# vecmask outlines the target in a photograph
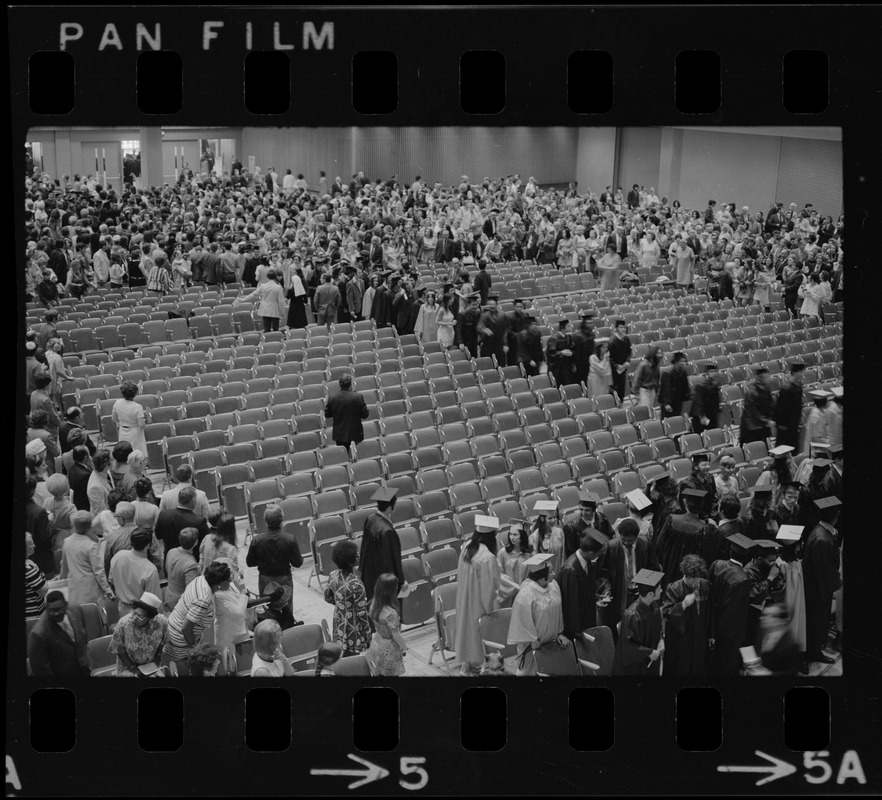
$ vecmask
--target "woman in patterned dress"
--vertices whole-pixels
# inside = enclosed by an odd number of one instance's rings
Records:
[[[398,579],[393,573],[383,573],[377,579],[371,604],[370,615],[376,627],[369,649],[370,659],[376,667],[378,676],[399,676],[405,672],[403,655],[407,648],[400,631],[400,616],[398,596]]]
[[[137,677],[142,675],[137,667],[153,663],[159,665],[168,635],[168,618],[159,612],[162,601],[151,593],[145,592],[139,600],[133,602],[133,610],[121,618],[114,629],[109,651],[117,656],[117,677]]]
[[[336,543],[332,552],[332,557],[338,568],[331,573],[325,595],[326,601],[334,605],[333,628],[333,640],[344,649],[344,656],[359,655],[369,649],[371,632],[368,616],[366,594],[364,584],[353,572],[358,556],[357,547],[353,541],[347,539]]]

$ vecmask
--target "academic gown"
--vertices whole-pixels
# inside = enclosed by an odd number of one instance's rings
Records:
[[[665,585],[669,584],[681,577],[680,564],[682,557],[688,554],[700,555],[708,565],[722,556],[722,537],[714,526],[705,523],[696,515],[691,513],[671,514],[663,523],[661,529],[654,538],[653,544],[656,556],[665,575]]]
[[[401,563],[401,547],[399,538],[388,519],[377,512],[370,516],[365,522],[360,553],[359,574],[364,585],[368,602],[371,600],[377,579],[383,573],[395,574],[399,582],[399,587],[405,583]]]
[[[800,652],[806,652],[806,610],[803,568],[802,561],[798,559],[787,560],[783,556],[778,562],[783,579],[783,588],[773,595],[772,600],[781,603],[785,606],[790,620],[789,631]]]
[[[622,618],[620,631],[616,647],[612,671],[612,675],[651,676],[658,676],[660,671],[660,659],[650,663],[650,653],[658,647],[663,632],[661,606],[655,602],[648,606],[639,599],[626,609]]]
[[[662,605],[662,610],[666,621],[664,662],[665,674],[671,676],[689,676],[706,675],[708,670],[708,640],[710,636],[710,586],[707,580],[700,578],[697,586],[693,591],[682,578],[668,585]],[[697,600],[688,608],[684,608],[683,599],[694,591]]]
[[[712,629],[711,638],[716,639],[712,661],[712,674],[724,676],[736,675],[740,669],[741,661],[739,648],[745,646],[750,598],[750,580],[742,565],[730,559],[729,561],[718,560],[711,565],[709,571]]]
[[[508,643],[518,645],[518,654],[527,656],[518,662],[517,676],[536,675],[535,661],[528,652],[536,642],[540,646],[554,642],[563,629],[563,621],[561,591],[556,581],[552,580],[544,588],[528,577],[522,584],[513,604],[508,636]]]
[[[459,317],[457,323],[457,330],[456,343],[464,345],[472,358],[478,358],[478,335],[477,328],[481,313],[479,309],[467,308]]]
[[[806,614],[807,651],[810,656],[819,654],[826,641],[832,603],[834,593],[841,586],[840,563],[840,552],[834,534],[830,529],[819,523],[811,532],[806,541],[803,554],[804,583]]]
[[[604,536],[608,542],[614,535],[611,525],[603,514],[595,512],[592,523],[586,523],[579,514],[563,525],[564,545],[563,559],[567,559],[574,555],[579,548],[582,534],[585,529],[592,528]]]
[[[803,400],[803,391],[802,387],[792,383],[788,383],[780,388],[775,406],[776,446],[786,445],[794,447],[795,452],[799,452],[799,430],[802,418]]]
[[[457,659],[462,663],[481,664],[484,660],[483,650],[478,619],[496,609],[497,595],[500,585],[500,572],[495,556],[485,545],[481,544],[470,562],[465,561],[467,546],[463,547],[460,554],[457,577],[455,647]]]
[[[604,545],[596,559],[597,595],[611,594],[612,599],[608,606],[599,608],[600,624],[608,626],[616,637],[616,626],[622,618],[624,612],[636,597],[636,589],[632,588],[626,572],[625,549],[622,539],[617,536]],[[655,569],[656,565],[652,556],[650,545],[645,537],[638,536],[633,548],[634,558],[634,576],[642,569]]]
[[[563,634],[572,640],[585,630],[596,626],[596,604],[595,567],[591,561],[587,561],[587,569],[583,567],[578,557],[574,555],[566,559],[557,579],[561,594],[563,619]]]
[[[750,597],[750,606],[748,614],[748,628],[746,637],[747,643],[758,645],[757,638],[760,617],[765,604],[770,601],[773,594],[784,589],[784,577],[779,573],[773,580],[768,577],[772,566],[762,558],[756,558],[746,565],[745,570],[751,582]]]
[[[370,317],[375,320],[377,327],[386,327],[393,323],[394,319],[391,296],[388,288],[384,286],[380,286],[376,291],[371,308]]]

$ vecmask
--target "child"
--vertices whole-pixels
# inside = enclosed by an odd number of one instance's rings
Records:
[[[118,257],[113,257],[111,263],[109,270],[110,284],[111,290],[118,290],[123,288],[123,283],[125,276],[125,270]]]
[[[376,627],[369,649],[369,658],[376,666],[378,675],[387,676],[396,676],[404,673],[403,655],[408,648],[400,633],[400,616],[398,596],[398,579],[393,573],[383,573],[377,578],[369,614]]]
[[[343,651],[342,647],[338,644],[334,642],[325,642],[320,645],[317,652],[317,658],[315,672],[315,677],[334,677],[335,675],[331,667],[341,659]]]

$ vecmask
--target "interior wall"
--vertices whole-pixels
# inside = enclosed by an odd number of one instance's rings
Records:
[[[325,170],[330,183],[338,175],[347,181],[353,172],[350,152],[351,128],[266,128],[244,127],[242,131],[242,145],[237,154],[247,169],[248,156],[254,156],[256,165],[264,171],[273,166],[281,178],[289,167],[295,175],[302,172],[310,188],[318,188],[319,170]]]
[[[596,128],[582,128],[578,129],[576,164],[575,172],[579,192],[584,193],[590,190],[599,195],[613,182],[615,159],[616,129],[612,127],[598,127]]]
[[[660,165],[660,158],[662,139],[662,128],[622,128],[621,132],[618,175],[617,181],[626,196],[634,184],[645,185],[647,191],[651,188],[659,189]]]
[[[184,162],[195,171],[199,171],[200,156],[199,139],[170,141],[165,138],[162,142],[162,160],[163,182],[172,183],[175,177],[175,147],[179,151],[177,160],[180,171]]]
[[[780,137],[692,130],[683,130],[679,200],[684,208],[705,209],[708,199],[715,199],[718,204],[734,201],[739,209],[746,205],[753,211],[767,211],[776,193]]]

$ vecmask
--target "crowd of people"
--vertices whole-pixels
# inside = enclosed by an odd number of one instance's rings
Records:
[[[293,615],[291,570],[304,560],[276,505],[265,510],[267,532],[252,539],[245,564],[258,570],[258,593],[246,592],[233,517],[211,506],[186,464],[177,470],[177,484],[157,498],[146,470],[145,422],[136,384],[125,384],[113,411],[120,442],[98,450],[83,426],[82,409],[61,402],[67,371],[54,308],[61,297],[138,287],[160,296],[237,282],[252,287],[236,303],[256,303],[266,331],[364,320],[505,365],[519,365],[526,376],[548,371],[558,385],[584,384],[587,394],[648,406],[662,418],[689,412],[694,433],[719,427],[720,393],[715,362],[700,363],[703,379],[691,387],[683,352],[666,365],[659,347],[637,362],[622,319],[608,340],[595,335],[591,312],[583,312],[576,331],[567,319],[544,342],[536,317],[520,297],[503,313],[487,265],[525,259],[598,276],[601,291],[662,271],[662,279],[694,292],[697,277],[709,298],[770,307],[776,293],[791,314],[823,318],[825,304],[842,299],[843,221],[775,202],[767,213],[709,201],[706,209],[688,210],[637,185],[625,193],[547,189],[515,176],[445,187],[422,180],[320,179],[317,195],[300,176],[243,172],[237,163],[230,178],[185,171],[173,186],[109,189],[90,176],[55,179],[38,171],[28,178],[26,200],[27,296],[45,307],[45,322],[27,334],[25,374],[29,413],[26,452],[27,614],[40,619],[29,635],[28,651],[33,674],[79,675],[89,670],[80,606],[91,603],[115,604],[113,645],[119,675],[154,674],[162,658],[180,674],[215,675],[225,650],[252,638],[255,676],[291,674],[280,648],[282,630],[303,623]],[[615,674],[734,674],[749,661],[755,674],[804,672],[811,662],[824,662],[833,597],[841,632],[841,390],[811,392],[814,409],[803,424],[802,363],[792,360],[788,382],[773,399],[766,367],[757,368],[744,397],[739,443],[774,440],[773,458],[753,489],[748,512],[741,514],[741,486],[732,460],[694,451],[694,472],[679,485],[665,472],[629,499],[629,515],[611,525],[589,492],[574,519],[561,520],[555,501],[536,508],[530,520],[478,517],[474,535],[462,547],[457,578],[456,654],[465,675],[490,669],[477,620],[497,609],[512,608],[508,643],[517,646],[517,674],[536,674],[535,650],[569,647],[587,628],[605,624],[616,639]],[[402,675],[407,645],[400,632],[401,602],[408,595],[394,523],[395,491],[380,490],[358,554],[350,540],[337,543],[325,598],[333,606],[333,641],[320,653],[320,675],[341,657],[365,653],[379,674]],[[359,442],[365,402],[341,379],[341,391],[327,408],[336,443]],[[418,264],[447,264],[448,280],[438,287],[422,285]],[[46,586],[55,576],[67,580],[67,595]]]

